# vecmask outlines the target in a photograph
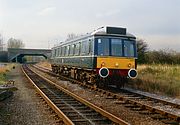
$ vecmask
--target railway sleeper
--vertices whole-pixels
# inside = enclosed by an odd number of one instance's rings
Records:
[[[82,114],[82,116],[80,115],[68,116],[70,119],[81,119],[82,117],[86,119],[91,119],[91,120],[95,119],[99,117],[103,117],[100,115],[86,115]]]
[[[151,117],[151,118],[160,120],[167,119],[167,117],[163,116],[160,114],[154,113],[150,113]]]
[[[51,100],[55,103],[53,104],[63,104],[61,105],[65,104],[74,103],[79,103],[76,101],[66,101],[61,99],[59,100],[53,100],[53,99]]]
[[[75,107],[76,110],[86,110],[90,108],[87,107]],[[72,107],[58,107],[62,110],[68,110],[72,109]]]
[[[58,98],[54,98],[56,99],[51,99],[55,104],[60,103],[62,103],[62,100]]]
[[[179,122],[177,121],[175,121],[171,119],[162,119],[161,121],[166,124],[179,125]]]
[[[125,107],[130,108],[138,108],[140,106],[129,104],[125,104]]]
[[[75,103],[76,102],[77,104],[78,101],[72,98],[67,99],[69,98],[62,98],[60,97],[61,100],[67,102],[65,101],[70,102],[74,102]]]
[[[62,102],[71,103],[78,103],[78,101],[73,99],[61,99]]]
[[[56,106],[60,107],[65,106],[69,106],[76,107],[85,106],[82,104],[71,104],[73,103],[70,104],[65,102],[64,104],[56,104]]]
[[[91,116],[95,116],[100,115],[100,114],[96,112],[91,112],[93,113],[83,113],[83,115],[88,117]],[[73,117],[77,116],[77,114],[69,114],[69,117]]]
[[[140,107],[135,107],[130,110],[137,111],[141,111],[145,110]]]
[[[92,122],[102,122],[100,121],[104,122],[108,121],[108,119],[104,117],[100,118],[94,118],[90,119]],[[74,122],[72,123],[81,122],[85,122],[89,123],[89,119],[88,120],[86,119],[76,119],[72,120]]]
[[[79,112],[83,114],[84,113],[93,112],[93,110],[91,109],[85,109],[87,110],[82,109],[78,109],[78,110],[74,108],[70,108],[68,109],[60,109],[64,112],[68,112],[66,111],[74,110],[75,112]]]
[[[56,93],[58,97],[62,99],[66,99],[70,98],[73,99],[73,98],[67,95],[64,95],[64,93]]]
[[[48,97],[49,98],[53,99],[54,97],[54,99],[57,98],[55,99],[59,98],[55,95],[49,93],[45,93]]]
[[[150,112],[154,113],[158,113],[166,117],[167,119],[168,117],[177,121],[180,121],[180,117],[174,114],[169,113],[165,111],[159,110],[161,109],[156,109],[152,107],[146,107],[146,110],[147,108]]]
[[[118,100],[113,102],[116,104],[126,104],[126,102],[121,100]]]
[[[62,110],[63,113],[64,111],[65,115],[66,113],[68,117],[68,114],[72,114],[75,113],[76,115],[77,112],[71,109],[69,110]],[[95,112],[93,110],[89,109],[87,110],[81,110],[78,112],[85,113],[90,113]]]
[[[150,115],[152,113],[148,110],[141,110],[143,111],[139,112],[139,114],[148,115]]]

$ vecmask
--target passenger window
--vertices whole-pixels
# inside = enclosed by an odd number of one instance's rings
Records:
[[[62,56],[66,55],[65,54],[65,47],[62,47]]]
[[[66,46],[65,49],[65,56],[68,56],[69,52],[69,46]]]
[[[66,56],[70,55],[69,54],[69,46],[66,46]]]
[[[74,55],[74,49],[75,45],[74,44],[70,46],[70,55]]]
[[[80,49],[80,43],[78,43],[77,45],[76,43],[75,50],[75,55],[79,55]]]
[[[87,51],[88,53],[87,46],[87,41],[83,41],[81,45],[81,55],[86,55]]]
[[[61,49],[60,56],[62,56],[62,51],[63,53],[62,48],[62,46]]]
[[[89,54],[92,55],[93,49],[93,39],[89,39],[89,44],[88,42],[89,46],[88,49],[89,47]]]
[[[59,51],[58,56],[62,55],[61,54],[61,48],[59,48]]]
[[[54,57],[54,50],[53,48],[51,56]]]
[[[54,54],[56,58],[57,53],[57,49],[55,49],[55,54]]]

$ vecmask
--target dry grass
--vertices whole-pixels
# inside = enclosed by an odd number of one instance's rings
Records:
[[[151,92],[164,94],[167,95],[180,98],[180,65],[142,65],[138,66],[138,75],[137,79],[133,80],[132,84],[130,84],[136,88]]]
[[[0,85],[3,84],[5,84],[6,80],[6,73],[10,71],[13,67],[14,66],[16,65],[14,64],[7,64],[6,66],[0,67]]]

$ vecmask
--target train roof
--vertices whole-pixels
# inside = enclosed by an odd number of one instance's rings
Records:
[[[62,42],[56,46],[54,47],[57,47],[64,44],[71,43],[71,42],[80,40],[86,38],[93,36],[108,36],[119,37],[123,37],[136,39],[136,38],[135,36],[131,34],[126,31],[126,28],[116,27],[111,27],[107,26],[105,27],[101,27],[96,30],[92,31],[94,32],[88,33],[84,35],[79,36],[70,40],[68,40],[64,42]]]
[[[91,33],[91,35],[99,36],[100,35],[104,35],[102,36],[106,35],[109,36],[107,35],[112,36],[119,36],[126,37],[137,38],[135,36],[131,34],[126,31],[126,28],[116,27],[111,27],[107,26],[105,27],[101,27]]]

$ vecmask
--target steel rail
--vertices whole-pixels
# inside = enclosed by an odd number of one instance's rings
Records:
[[[27,74],[24,70],[23,67],[21,68],[23,72],[27,78],[33,85],[38,93],[38,94],[42,95],[41,96],[47,103],[56,113],[60,118],[62,118],[64,123],[68,125],[74,125],[74,124],[61,110],[47,97],[39,88],[32,80]]]
[[[49,83],[56,87],[60,90],[68,95],[69,95],[80,102],[93,109],[97,112],[101,114],[103,116],[109,119],[115,123],[124,125],[128,125],[130,124],[125,121],[119,118],[104,110],[98,107],[82,98],[71,92],[56,84],[50,80],[46,78],[39,74],[37,74],[34,70],[33,72],[41,78],[48,82]],[[62,111],[60,114],[61,117],[62,113],[64,118],[65,113],[64,115]],[[50,101],[49,99],[48,101]],[[55,110],[57,110],[56,108]],[[32,80],[31,81],[32,83]]]

